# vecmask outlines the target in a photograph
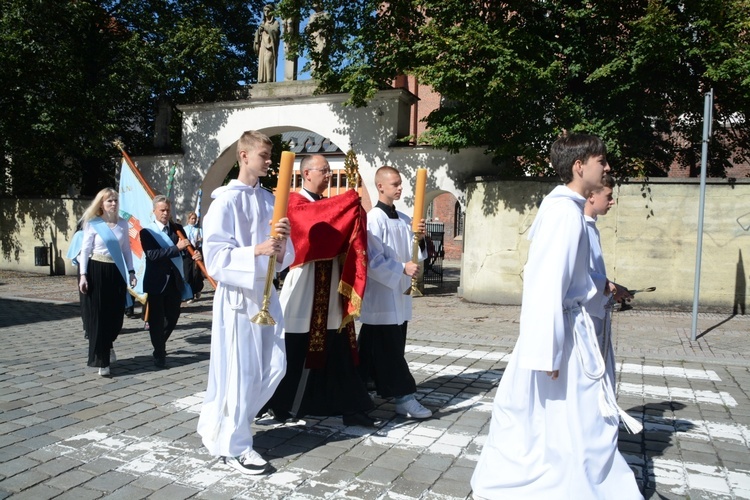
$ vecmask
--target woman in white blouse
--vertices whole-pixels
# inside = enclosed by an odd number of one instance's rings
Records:
[[[88,366],[99,368],[99,376],[110,376],[110,363],[116,360],[113,344],[122,328],[124,311],[129,297],[126,290],[127,284],[134,287],[136,283],[128,232],[128,223],[119,217],[118,204],[118,193],[114,189],[106,188],[98,193],[81,218],[83,226],[83,237],[80,260],[80,273],[79,290],[85,295],[88,302],[89,351],[88,358]]]
[[[200,299],[202,290],[204,286],[204,277],[201,271],[196,264],[192,257],[187,251],[183,251],[183,269],[185,281],[190,285],[194,295],[192,300],[187,303]],[[186,236],[195,250],[200,250],[202,245],[202,233],[201,229],[198,225],[198,216],[194,211],[187,214],[187,223],[184,227]]]

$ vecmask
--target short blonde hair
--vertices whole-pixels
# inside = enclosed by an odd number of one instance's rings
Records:
[[[241,151],[245,151],[250,152],[262,144],[264,145],[273,146],[273,143],[268,136],[258,131],[251,130],[249,131],[245,131],[238,140],[237,145],[236,154],[238,163],[240,160],[240,155]]]

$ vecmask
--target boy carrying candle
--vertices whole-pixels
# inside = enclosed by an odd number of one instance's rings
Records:
[[[363,299],[360,319],[363,323],[359,336],[360,371],[364,381],[372,377],[380,397],[393,397],[396,413],[410,418],[423,419],[431,417],[433,413],[416,400],[416,383],[409,369],[405,356],[407,325],[412,313],[412,297],[403,293],[410,288],[411,278],[418,272],[419,264],[412,261],[413,236],[410,218],[395,209],[394,202],[402,196],[402,181],[399,172],[394,167],[384,166],[376,171],[375,180],[379,201],[367,215],[368,251],[369,260],[367,273],[368,281]],[[421,218],[418,225],[419,233],[424,234],[425,221]]]
[[[257,413],[274,392],[285,372],[285,359],[282,312],[275,289],[271,290],[269,311],[276,325],[261,325],[250,322],[263,306],[265,282],[270,258],[275,258],[277,271],[287,267],[294,259],[293,245],[286,243],[291,228],[288,219],[282,217],[273,225],[277,238],[269,238],[275,197],[260,186],[259,178],[266,175],[271,164],[272,143],[268,137],[258,132],[249,131],[242,134],[237,144],[237,156],[240,169],[238,178],[212,192],[214,200],[204,219],[204,257],[209,273],[218,283],[213,304],[213,318],[208,385],[197,429],[205,446],[212,455],[222,457],[225,463],[245,474],[261,474],[270,471],[268,463],[253,449],[252,422]]]

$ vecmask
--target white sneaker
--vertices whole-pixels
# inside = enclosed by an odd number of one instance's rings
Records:
[[[419,403],[416,399],[410,399],[403,403],[396,404],[395,408],[396,414],[403,415],[409,418],[420,419],[425,419],[432,416],[432,412]]]
[[[102,367],[101,369],[100,367],[98,372],[100,376],[102,376],[106,377],[110,376],[110,367]]]
[[[253,475],[257,475],[265,473],[268,468],[268,464],[258,453],[253,450],[251,450],[238,457],[223,457],[224,463],[236,469],[244,474]]]
[[[110,363],[113,363],[117,361],[115,350],[112,348],[110,351]]]

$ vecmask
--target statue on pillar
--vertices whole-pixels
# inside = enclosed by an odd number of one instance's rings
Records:
[[[323,65],[327,64],[329,51],[329,41],[333,27],[333,22],[330,15],[325,11],[320,3],[316,2],[312,4],[313,12],[308,21],[306,32],[310,45],[310,53],[311,66],[313,71],[319,70]]]
[[[297,80],[298,60],[296,50],[292,50],[298,45],[299,33],[299,15],[293,17],[284,19],[283,26],[283,32],[285,43],[285,70],[284,77],[285,81],[290,81]]]
[[[253,47],[255,52],[258,56],[258,74],[257,79],[258,83],[267,83],[276,81],[276,70],[278,58],[278,53],[280,37],[280,26],[278,21],[274,16],[274,5],[269,3],[264,6],[263,13],[263,19],[255,34]]]

